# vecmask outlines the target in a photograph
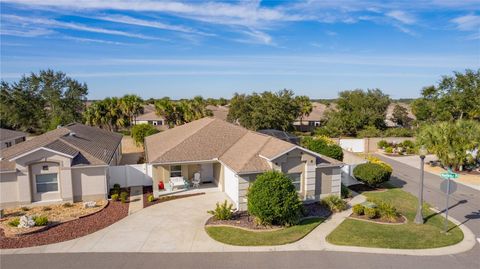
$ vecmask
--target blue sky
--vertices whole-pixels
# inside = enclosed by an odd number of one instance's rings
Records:
[[[7,82],[16,81],[23,74],[49,68],[66,72],[69,76],[88,84],[91,99],[135,93],[145,98],[169,96],[173,98],[191,97],[199,94],[205,97],[229,97],[235,92],[293,89],[297,94],[304,94],[314,98],[334,98],[340,90],[379,88],[394,98],[417,97],[423,86],[435,84],[444,75],[470,68],[480,68],[480,1],[433,0],[429,1],[351,1],[347,0],[303,1],[197,1],[187,2],[116,0],[1,0],[1,78]]]

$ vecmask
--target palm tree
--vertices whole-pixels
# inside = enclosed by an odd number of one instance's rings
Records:
[[[422,126],[417,136],[417,144],[425,146],[430,152],[435,154],[444,166],[452,168],[456,170],[462,170],[463,166],[473,159],[472,152],[480,146],[480,123],[470,120],[459,120],[455,122],[441,122],[430,125]]]
[[[127,94],[120,99],[121,107],[122,112],[128,117],[129,123],[130,125],[134,122],[136,117],[142,112],[143,108],[142,103],[143,105],[143,101],[139,96],[135,95],[129,95]]]
[[[313,107],[312,103],[309,98],[310,97],[304,96],[298,96],[296,99],[300,106],[300,125],[303,125],[303,119],[304,117],[308,117],[312,111]]]
[[[97,126],[101,128],[106,128],[111,131],[117,131],[120,127],[124,127],[127,123],[127,119],[121,108],[120,99],[114,97],[110,98],[105,98],[104,100],[93,103],[84,113],[85,123],[93,126]]]

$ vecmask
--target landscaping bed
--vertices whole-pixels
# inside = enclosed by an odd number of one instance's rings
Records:
[[[348,218],[375,223],[384,224],[403,224],[407,222],[408,221],[404,216],[400,215],[395,218],[396,219],[381,218],[371,219],[369,218],[365,215],[359,215],[351,214]]]
[[[198,193],[179,195],[180,194],[166,196],[162,196],[157,198],[154,198],[154,200],[150,202],[148,201],[148,197],[153,194],[152,187],[150,186],[144,186],[143,189],[143,206],[144,208],[160,203],[173,200],[189,197],[201,195],[202,195],[206,194],[204,192]]]
[[[321,223],[324,221],[324,218],[315,217],[302,220],[299,224],[285,228],[281,228],[276,230],[264,231],[249,231],[239,228],[212,226],[206,226],[205,229],[209,236],[218,241],[227,244],[241,246],[266,246],[288,244],[299,240],[303,238]]]
[[[386,202],[393,205],[401,215],[407,218],[408,222],[401,225],[388,225],[350,218],[345,219],[334,231],[327,236],[327,241],[333,244],[340,245],[370,247],[404,249],[416,249],[444,247],[458,243],[463,240],[463,234],[460,228],[449,221],[447,234],[443,233],[444,217],[430,210],[428,204],[424,204],[424,208],[423,213],[425,217],[425,223],[420,225],[414,223],[416,213],[417,203],[416,197],[400,189],[392,188],[382,192],[365,192],[362,194],[369,198]]]
[[[111,201],[101,210],[77,219],[61,223],[44,230],[33,233],[15,236],[16,237],[7,237],[4,230],[0,228],[0,249],[15,248],[20,248],[37,246],[62,242],[84,236],[104,228],[127,216],[129,204],[113,201]]]

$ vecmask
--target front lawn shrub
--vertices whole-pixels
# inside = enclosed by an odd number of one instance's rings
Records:
[[[364,209],[364,213],[369,219],[373,219],[377,217],[378,216],[378,212],[376,208],[372,208],[366,207]]]
[[[393,153],[393,147],[389,146],[385,148],[385,153]]]
[[[349,188],[342,184],[341,185],[341,195],[342,199],[348,198],[352,197],[352,194]]]
[[[221,204],[217,202],[215,210],[211,210],[207,211],[208,213],[213,215],[217,220],[228,220],[232,219],[233,215],[233,212],[232,207],[233,209],[233,204],[228,204],[227,200],[226,200]]]
[[[125,192],[121,192],[120,195],[120,199],[122,203],[126,203],[128,198],[128,193],[124,191]]]
[[[380,140],[377,144],[378,148],[381,148],[379,149],[385,148],[389,146],[389,143],[385,140]]]
[[[382,165],[373,163],[365,163],[356,166],[353,171],[353,173],[356,179],[372,187],[376,187],[380,184],[389,180],[391,175],[391,173],[385,169]]]
[[[247,196],[247,201],[248,211],[251,215],[255,216],[260,223],[265,224],[288,225],[292,225],[297,223],[303,211],[303,205],[299,197],[295,187],[289,177],[282,173],[277,171],[268,171],[258,176],[249,189]]]
[[[322,204],[323,204],[329,208],[332,212],[339,212],[347,209],[347,202],[346,202],[342,199],[339,197],[335,195],[330,195],[322,199]]]
[[[16,218],[12,219],[12,220],[8,222],[8,225],[12,227],[18,227],[19,223],[20,225],[20,220],[19,218]]]
[[[364,206],[360,204],[355,204],[357,205],[354,205],[352,209],[354,214],[358,216],[364,214],[365,207]]]
[[[35,221],[35,226],[44,226],[48,224],[48,218],[45,216],[35,216],[34,218],[33,216],[34,223]]]
[[[155,199],[153,195],[151,194],[147,196],[147,201],[151,203],[151,202],[155,201]]]
[[[334,142],[334,141],[327,137],[319,136],[314,138],[310,137],[305,137],[302,142],[303,146],[308,149],[315,152],[335,159],[341,161],[343,160],[343,151],[341,147]]]
[[[381,200],[369,198],[366,200],[377,205],[376,209],[378,214],[382,218],[392,221],[396,220],[396,219],[399,215],[396,208],[391,204],[387,202]]]
[[[119,194],[112,194],[111,196],[111,200],[114,201],[118,201],[119,199]]]

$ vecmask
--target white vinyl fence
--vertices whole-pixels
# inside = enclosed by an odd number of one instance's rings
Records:
[[[356,152],[357,153],[361,152],[365,152],[365,143],[364,139],[347,139],[341,138],[343,139],[340,139],[339,143],[342,149],[352,152]]]
[[[114,184],[120,184],[121,187],[138,186],[152,186],[152,166],[147,164],[136,164],[134,165],[111,166],[108,168],[109,182],[109,188],[112,188]]]

